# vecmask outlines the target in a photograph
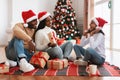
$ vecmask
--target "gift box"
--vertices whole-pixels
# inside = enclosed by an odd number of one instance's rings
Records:
[[[80,44],[80,39],[76,39],[76,44]]]
[[[59,59],[56,59],[52,60],[48,60],[47,63],[47,67],[50,69],[62,69],[68,66],[68,60],[66,59],[61,59],[63,60]]]
[[[46,64],[48,59],[49,59],[49,56],[47,52],[38,52],[36,53],[32,56],[32,57],[30,61],[30,63],[34,65],[35,67],[44,68]]]
[[[50,32],[49,34],[48,32],[48,36],[51,43],[56,43],[56,38],[54,32]]]
[[[59,39],[58,38],[57,43],[59,46],[63,44],[65,41],[64,39]]]
[[[0,73],[5,73],[9,72],[9,66],[4,64],[0,64]]]

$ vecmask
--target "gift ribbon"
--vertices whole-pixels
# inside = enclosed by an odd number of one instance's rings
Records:
[[[47,61],[47,59],[46,58],[42,56],[43,52],[39,52],[38,54],[39,58],[45,59],[44,60],[46,63]]]
[[[42,66],[42,65],[40,61],[39,62],[39,58],[38,58],[33,61],[34,64],[38,63],[40,66],[41,68]]]
[[[31,58],[31,62],[35,63],[33,64],[38,63],[41,67],[41,61],[40,63],[39,58],[42,58],[46,63],[47,61],[47,59],[46,58],[42,56],[43,52],[39,52],[38,54],[33,55],[32,60]]]
[[[53,37],[56,41],[58,39],[55,37],[55,33],[53,32],[52,31]]]
[[[51,66],[52,70],[54,65],[53,64],[54,61],[58,61],[61,59],[56,58],[57,59],[53,59],[51,62]],[[62,65],[64,69],[64,61],[61,60],[62,61]]]

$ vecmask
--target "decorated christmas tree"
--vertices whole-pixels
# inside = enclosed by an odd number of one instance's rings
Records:
[[[53,17],[53,28],[56,32],[58,37],[61,38],[63,38],[67,40],[74,39],[77,37],[80,37],[80,32],[78,28],[77,27],[76,21],[76,17],[74,9],[73,9],[71,4],[72,4],[71,0],[58,0],[57,5],[56,4],[55,9]]]

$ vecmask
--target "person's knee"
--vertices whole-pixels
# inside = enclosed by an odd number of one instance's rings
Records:
[[[15,37],[14,47],[20,46],[24,48],[24,45],[23,40],[16,38]]]
[[[78,45],[74,45],[73,49],[74,47],[74,49],[79,47],[80,50],[82,47]]]
[[[88,52],[94,51],[94,49],[89,47],[86,49]]]
[[[70,46],[73,46],[72,42],[68,41],[66,44]]]
[[[63,58],[63,52],[61,48],[59,47],[55,47],[47,51],[48,53],[51,57],[52,58],[61,58],[59,59]]]
[[[15,42],[18,43],[23,43],[23,40],[16,38],[15,37]]]

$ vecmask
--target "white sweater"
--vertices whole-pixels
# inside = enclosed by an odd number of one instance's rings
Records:
[[[39,50],[40,50],[44,51],[49,48],[48,45],[48,44],[50,41],[48,35],[48,33],[53,32],[54,32],[54,33],[56,37],[56,32],[52,29],[49,27],[45,26],[45,28],[41,29],[36,32],[35,39],[36,49]]]
[[[88,44],[89,44],[89,46],[95,50],[98,54],[104,58],[106,57],[105,54],[105,38],[103,34],[99,33],[96,34],[95,34],[92,36],[87,38],[84,36],[82,36],[81,41],[81,42],[80,46],[84,46],[83,47]]]

